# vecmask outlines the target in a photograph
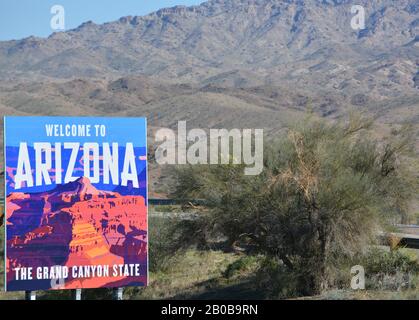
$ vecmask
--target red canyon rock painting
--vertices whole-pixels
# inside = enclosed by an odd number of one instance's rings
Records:
[[[71,272],[64,282],[64,289],[75,288],[110,287],[126,285],[143,285],[147,283],[147,211],[144,197],[137,195],[122,195],[118,192],[102,191],[95,188],[86,177],[82,177],[75,181],[57,186],[51,191],[39,193],[11,193],[7,198],[7,257],[7,283],[13,286],[14,282],[12,269],[22,267],[41,267],[64,266],[70,268],[84,266],[105,266],[141,264],[134,276],[122,273],[98,276],[74,278]],[[33,283],[37,288],[42,287],[48,290],[51,286],[50,279],[39,279]]]

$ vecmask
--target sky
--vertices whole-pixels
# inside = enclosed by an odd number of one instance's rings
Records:
[[[170,7],[177,5],[197,5],[205,1],[203,0],[0,0],[0,41],[6,40],[21,39],[32,35],[42,37],[46,37],[55,31],[51,27],[51,20],[55,16],[51,12],[51,8],[55,5],[60,5],[64,8],[65,26],[65,30],[69,30],[77,27],[82,23],[90,20],[96,23],[102,23],[116,20],[123,16],[128,16],[145,15],[161,8]]]

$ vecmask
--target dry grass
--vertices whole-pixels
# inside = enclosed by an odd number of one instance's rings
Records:
[[[150,274],[150,283],[149,287],[138,290],[138,292],[133,294],[133,299],[159,299],[182,298],[188,298],[203,294],[213,287],[226,287],[235,283],[238,280],[229,281],[223,277],[223,273],[230,264],[240,258],[237,255],[224,253],[219,251],[203,251],[189,250],[181,256],[173,260],[173,264],[165,271]]]
[[[232,263],[239,260],[241,256],[235,254],[218,251],[202,251],[190,250],[176,258],[167,270],[150,274],[150,285],[146,288],[125,288],[125,299],[234,299],[263,298],[263,294],[256,289],[252,279],[253,270],[248,270],[235,277],[229,278],[224,277],[226,268]],[[414,289],[399,291],[387,291],[365,290],[355,291],[349,290],[331,290],[319,296],[297,298],[304,300],[414,300],[419,299],[419,291]],[[24,292],[14,292],[10,293],[0,292],[0,300],[24,299]],[[1,260],[0,271],[3,276],[4,266]],[[0,281],[1,286],[4,282],[2,277]],[[39,298],[44,297],[40,291]],[[418,255],[418,251],[411,253]]]
[[[419,294],[418,290],[412,290],[414,289],[397,292],[391,291],[360,290],[359,291],[349,290],[331,290],[326,293],[319,296],[307,297],[298,298],[297,300],[419,300]]]

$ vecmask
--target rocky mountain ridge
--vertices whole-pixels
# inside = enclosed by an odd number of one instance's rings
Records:
[[[186,120],[190,128],[263,128],[270,137],[310,109],[321,116],[333,119],[342,117],[354,110],[366,112],[377,119],[379,134],[389,132],[406,121],[419,125],[419,5],[415,0],[212,0],[198,6],[165,8],[145,16],[128,16],[112,22],[101,24],[87,22],[72,30],[55,33],[47,38],[31,37],[19,40],[0,42],[0,110],[2,114],[33,115],[92,115],[147,116],[151,134],[159,127],[176,127],[177,121]],[[363,5],[366,15],[366,29],[352,30],[352,5]],[[156,170],[151,166],[152,179]]]

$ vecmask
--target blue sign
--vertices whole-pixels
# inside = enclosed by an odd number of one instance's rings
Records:
[[[147,219],[147,135],[145,118],[67,117],[4,117],[5,149],[6,271],[6,290],[67,289],[147,285],[148,256]]]

